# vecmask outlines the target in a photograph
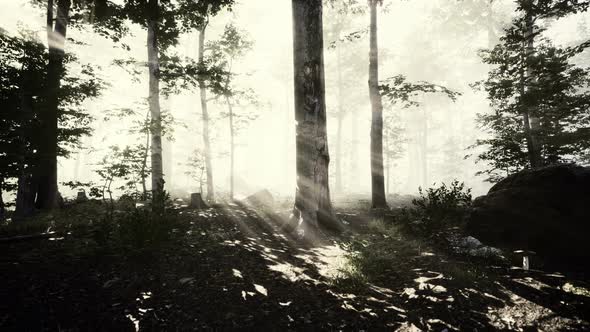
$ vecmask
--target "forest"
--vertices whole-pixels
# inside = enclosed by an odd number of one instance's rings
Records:
[[[581,331],[590,329],[590,0],[0,0],[0,331],[182,331],[205,330]]]

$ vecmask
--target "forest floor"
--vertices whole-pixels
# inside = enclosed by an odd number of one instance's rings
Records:
[[[279,227],[288,213],[287,205],[272,214],[232,203],[205,210],[182,210],[190,216],[190,225],[173,233],[173,237],[156,251],[127,253],[91,249],[91,241],[75,234],[60,237],[0,243],[0,331],[98,331],[146,331],[215,329],[264,330],[377,330],[427,331],[463,330],[578,331],[590,329],[590,297],[585,280],[573,279],[565,274],[498,266],[449,254],[415,241],[392,237],[390,242],[400,247],[390,262],[384,261],[375,278],[368,280],[348,280],[346,243],[355,238],[387,237],[369,226],[375,214],[354,204],[338,209],[339,216],[348,223],[350,230],[339,236],[329,236],[314,246],[304,245],[292,238]]]

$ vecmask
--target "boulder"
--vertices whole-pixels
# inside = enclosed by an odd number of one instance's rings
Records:
[[[581,261],[586,261],[590,252],[590,243],[587,239],[590,222],[590,168],[569,164],[561,164],[533,170],[526,170],[510,176],[493,186],[486,195],[475,199],[467,220],[467,232],[485,243],[496,247],[534,251],[547,262],[557,263],[569,267],[576,267]]]
[[[274,207],[275,204],[273,196],[268,190],[264,189],[263,189],[247,197],[245,200],[247,203],[257,207],[266,208],[270,208]]]

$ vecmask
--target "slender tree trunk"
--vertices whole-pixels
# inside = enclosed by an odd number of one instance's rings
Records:
[[[233,114],[233,109],[230,98],[226,95],[226,103],[228,107],[229,115],[230,142],[230,199],[233,200],[234,196],[234,187],[235,165],[235,132]]]
[[[2,178],[0,178],[0,222],[5,220],[5,204],[3,198],[3,191],[4,179]]]
[[[213,175],[210,145],[209,130],[209,119],[207,103],[207,94],[205,81],[201,79],[199,82],[202,118],[204,151],[207,180],[207,201],[212,202],[214,201],[214,194]],[[199,48],[198,59],[199,63],[203,63],[204,59],[204,51],[206,24],[200,29],[199,40]]]
[[[383,107],[378,85],[379,84],[378,71],[378,54],[377,31],[377,8],[378,0],[369,0],[370,12],[370,42],[369,65],[369,90],[372,112],[372,117],[370,139],[371,137],[371,173],[372,195],[372,208],[386,208],[387,206],[385,195],[384,180],[383,153],[383,117],[382,113]]]
[[[338,103],[337,126],[337,131],[336,154],[335,191],[338,193],[342,193],[342,126],[344,115],[344,111],[342,99],[342,79],[341,56],[341,49],[339,46],[337,49],[337,63],[338,79],[337,83],[338,89]]]
[[[386,129],[386,133],[384,136],[384,141],[385,159],[385,165],[384,163],[386,173],[385,177],[385,181],[386,189],[385,188],[386,195],[390,195],[390,162],[389,143],[388,134],[387,136],[387,131]]]
[[[49,210],[58,206],[57,162],[59,91],[64,68],[63,60],[66,34],[69,17],[70,0],[57,0],[57,12],[54,25],[53,0],[48,0],[47,13],[47,25],[49,56],[47,71],[46,106],[39,116],[41,127],[40,139],[38,152],[39,162],[36,172],[39,184],[36,204],[39,209]]]
[[[491,51],[494,47],[497,42],[497,35],[495,29],[493,20],[494,16],[493,5],[494,0],[489,0],[488,3],[488,14],[486,19],[487,31],[487,35],[488,47]]]
[[[298,223],[298,235],[308,237],[321,226],[337,228],[339,224],[332,211],[329,186],[329,154],[327,138],[323,49],[322,0],[292,0],[293,17],[294,81],[295,116],[296,120],[296,155],[297,185],[293,216]]]
[[[147,159],[149,154],[150,148],[150,130],[146,130],[146,139],[143,156],[142,160],[142,164],[140,172],[141,176],[142,192],[142,200],[145,201],[148,199],[148,195],[146,182],[147,174],[146,176],[147,166]],[[146,123],[150,124],[149,123],[149,111],[146,117]]]
[[[362,121],[359,117],[359,110],[354,108],[350,110],[351,118],[351,142],[350,153],[349,157],[350,163],[349,190],[353,191],[357,191],[360,189],[359,162],[358,164],[359,148],[359,123]]]
[[[542,163],[541,151],[542,149],[539,137],[540,119],[534,115],[535,107],[528,107],[523,116],[523,120],[525,125],[525,130],[528,131],[527,140],[527,147],[531,168],[537,168],[542,166],[543,162]],[[534,53],[534,41],[533,20],[530,14],[527,13],[525,21],[526,27],[525,37],[526,43],[525,51],[526,57],[524,58],[529,59]],[[535,81],[531,66],[527,66],[526,71],[526,80],[525,89],[529,90]]]
[[[159,7],[158,0],[149,0],[149,9],[150,13],[147,24],[147,42],[148,58],[149,80],[149,99],[151,146],[151,179],[152,191],[155,194],[159,187],[163,190],[164,183],[163,172],[162,149],[162,127],[160,103],[160,90],[159,86],[160,80],[160,72],[158,34]],[[157,198],[153,195],[153,199]]]
[[[429,185],[429,179],[428,174],[429,176],[428,163],[428,115],[425,108],[423,109],[423,113],[421,137],[421,152],[422,156],[421,160],[422,164],[422,186],[426,189]]]

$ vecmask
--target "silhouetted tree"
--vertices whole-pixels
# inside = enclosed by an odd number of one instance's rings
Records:
[[[587,151],[590,125],[587,113],[590,106],[590,95],[587,91],[590,81],[590,72],[571,63],[570,59],[590,46],[587,42],[575,47],[556,47],[542,33],[541,22],[563,17],[579,11],[585,11],[588,7],[588,1],[518,0],[518,11],[521,15],[514,19],[511,26],[507,28],[498,45],[491,50],[481,53],[484,62],[495,67],[490,71],[487,79],[479,84],[487,93],[494,112],[490,114],[480,114],[478,120],[481,126],[491,134],[493,138],[478,140],[476,145],[484,145],[489,149],[479,155],[479,159],[490,163],[491,168],[482,173],[489,174],[489,180],[494,181],[504,174],[509,174],[525,168],[534,168],[561,161],[577,160]]]
[[[326,128],[326,118],[323,51],[322,14],[322,0],[292,0],[293,19],[294,25],[293,45],[294,53],[294,71],[296,134],[296,153],[297,185],[293,217],[298,222],[298,234],[305,237],[307,232],[318,230],[320,225],[329,226],[339,225],[332,212],[328,177],[329,155]]]

